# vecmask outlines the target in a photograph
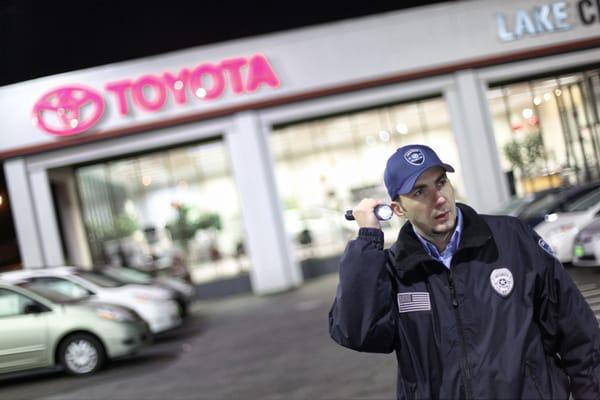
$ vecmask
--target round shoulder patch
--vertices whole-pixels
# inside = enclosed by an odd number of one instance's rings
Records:
[[[541,238],[538,241],[538,245],[547,253],[553,257],[556,257],[556,255],[554,251],[550,245],[545,241]]]
[[[493,270],[490,276],[490,281],[492,286],[495,291],[503,297],[507,297],[512,291],[514,286],[514,279],[512,274],[510,270],[506,268],[498,268]]]

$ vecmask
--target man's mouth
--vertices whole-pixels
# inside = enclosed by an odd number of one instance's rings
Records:
[[[439,223],[443,223],[447,221],[449,218],[450,212],[448,211],[449,212],[445,212],[434,217],[435,221]]]

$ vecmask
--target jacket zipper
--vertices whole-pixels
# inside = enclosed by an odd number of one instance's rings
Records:
[[[452,270],[450,268],[449,275],[449,286],[452,303],[460,336],[461,347],[463,352],[463,361],[461,365],[462,374],[465,381],[466,399],[473,399],[472,388],[471,383],[472,377],[468,359],[468,355],[465,335],[461,317],[460,318],[460,313],[458,308],[459,304],[457,297],[456,292]]]
[[[528,363],[527,362],[526,366],[529,376],[532,381],[537,392],[540,397],[540,399],[544,399],[541,389],[538,382],[535,378],[533,373],[533,369],[531,365]]]

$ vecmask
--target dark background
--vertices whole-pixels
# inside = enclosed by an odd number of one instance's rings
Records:
[[[363,0],[333,1],[222,1],[208,0],[188,1],[172,0],[122,1],[108,0],[0,0],[0,86],[49,75],[182,49],[244,37],[274,32],[440,2],[436,1],[399,0],[391,1]]]

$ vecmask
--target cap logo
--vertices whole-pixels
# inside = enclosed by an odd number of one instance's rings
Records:
[[[409,163],[415,166],[419,166],[423,164],[425,158],[423,152],[419,149],[410,149],[404,153],[404,159]]]
[[[495,291],[503,297],[507,297],[511,292],[514,286],[514,279],[512,274],[510,270],[506,268],[499,268],[493,270],[490,276],[490,281],[492,286]]]

